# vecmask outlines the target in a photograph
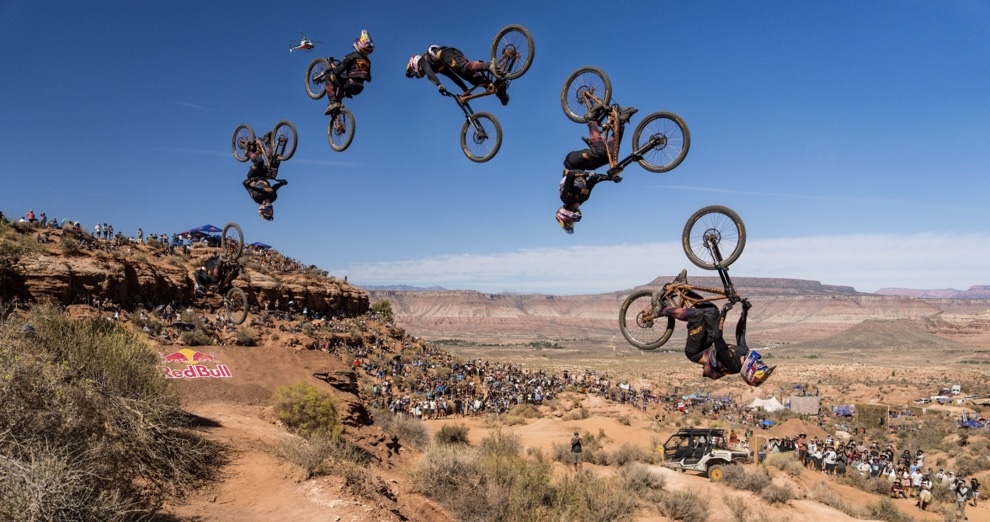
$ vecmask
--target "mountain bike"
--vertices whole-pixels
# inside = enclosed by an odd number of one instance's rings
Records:
[[[297,132],[295,127],[289,120],[282,120],[269,132],[259,139],[255,135],[253,128],[247,124],[242,124],[236,127],[232,139],[232,151],[235,158],[241,162],[247,162],[249,152],[261,152],[269,169],[269,178],[275,178],[281,162],[290,159],[294,154],[297,144]]]
[[[564,113],[571,120],[578,123],[587,123],[586,116],[592,108],[600,105],[606,108],[606,120],[602,127],[602,136],[606,145],[610,167],[609,174],[616,174],[633,162],[637,162],[649,172],[658,173],[668,172],[678,166],[687,155],[690,145],[690,134],[687,125],[676,113],[662,111],[649,114],[634,129],[632,145],[633,153],[619,160],[619,151],[611,149],[612,137],[616,135],[617,150],[621,142],[622,125],[619,121],[619,104],[611,105],[612,87],[609,77],[601,68],[590,66],[577,68],[566,80],[561,91],[560,99]]]
[[[686,271],[658,290],[642,289],[634,291],[621,305],[619,313],[619,324],[623,337],[631,344],[642,350],[655,350],[667,342],[673,333],[675,318],[661,316],[660,312],[667,306],[687,308],[703,303],[726,300],[721,311],[721,325],[734,304],[741,302],[748,307],[748,302],[737,293],[728,273],[729,266],[739,258],[745,245],[746,235],[744,223],[735,211],[727,207],[715,205],[699,209],[688,220],[682,233],[682,245],[689,260],[702,269],[718,271],[722,285],[721,289],[688,284],[686,280]]]
[[[234,325],[240,325],[246,320],[248,309],[247,295],[244,290],[233,285],[233,281],[242,275],[243,271],[239,259],[243,252],[244,248],[243,234],[240,227],[235,223],[229,223],[224,227],[221,237],[221,248],[219,273],[220,277],[215,286],[217,294],[221,296],[227,319]]]
[[[340,107],[331,111],[327,131],[328,143],[332,150],[340,152],[348,148],[353,140],[356,127],[356,123],[352,113],[343,106],[342,98],[352,98],[350,94],[344,93],[340,100]],[[325,58],[318,58],[312,61],[306,70],[306,92],[311,99],[318,100],[326,94],[325,86],[327,81],[327,75],[341,63],[332,56]]]
[[[491,49],[491,60],[489,70],[479,73],[480,81],[463,94],[443,93],[455,100],[465,116],[465,122],[461,130],[460,138],[462,150],[469,160],[481,163],[492,159],[499,150],[502,142],[502,130],[499,122],[490,112],[474,112],[469,103],[471,100],[495,94],[508,88],[509,82],[522,76],[529,68],[532,63],[535,51],[532,35],[526,28],[520,25],[509,25],[499,31],[493,41]]]

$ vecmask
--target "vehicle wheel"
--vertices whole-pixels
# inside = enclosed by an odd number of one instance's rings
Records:
[[[232,138],[232,150],[234,158],[242,163],[248,161],[247,149],[248,145],[252,143],[255,139],[255,135],[251,126],[246,124],[242,124],[235,128]]]
[[[326,93],[325,86],[325,82],[322,78],[318,80],[315,79],[320,76],[330,68],[329,63],[325,58],[317,58],[310,63],[306,71],[306,76],[305,83],[307,95],[314,100],[320,100]]]
[[[746,240],[746,233],[744,223],[735,211],[723,206],[713,205],[698,210],[687,220],[682,235],[682,242],[685,253],[691,262],[702,269],[715,270],[718,266],[727,267],[737,260],[743,251]],[[721,259],[720,264],[712,252],[717,252]]]
[[[676,114],[669,112],[656,112],[649,115],[638,124],[633,135],[633,150],[637,151],[652,140],[656,143],[650,148],[642,153],[642,158],[637,161],[645,169],[654,173],[661,173],[669,171],[676,167],[683,161],[687,154],[690,146],[690,136],[688,128],[682,119]]]
[[[708,477],[711,482],[721,482],[724,478],[725,471],[723,465],[714,465],[709,467],[707,471]]]
[[[221,254],[224,260],[230,262],[235,262],[242,254],[244,247],[243,234],[241,228],[235,223],[228,223],[223,230],[221,238]]]
[[[500,77],[506,80],[512,80],[520,77],[530,68],[535,52],[534,42],[531,33],[523,26],[514,24],[505,27],[496,35],[491,48],[491,58],[496,64]]]
[[[342,109],[328,122],[327,135],[329,145],[334,151],[341,152],[348,148],[354,137],[356,125],[353,115],[348,109]]]
[[[492,114],[485,112],[476,112],[463,125],[461,133],[461,144],[463,152],[470,160],[481,163],[492,159],[500,148],[502,140],[502,132],[499,122]]]
[[[622,335],[632,345],[642,350],[655,350],[668,341],[673,332],[675,322],[674,318],[665,318],[655,315],[660,311],[654,311],[652,303],[654,290],[642,289],[631,294],[621,305],[619,313],[619,324]]]
[[[227,317],[229,321],[236,325],[242,324],[246,319],[248,312],[248,306],[246,293],[240,288],[236,287],[232,287],[226,294],[224,298],[224,303]]]
[[[589,110],[588,99],[596,101],[604,105],[608,105],[611,99],[612,88],[609,78],[602,69],[592,66],[585,66],[576,70],[567,78],[562,89],[560,98],[565,115],[571,120],[578,123],[585,123],[584,115]]]
[[[280,154],[275,155],[279,161],[285,161],[291,158],[294,154],[297,144],[297,132],[295,127],[289,120],[281,120],[275,127],[273,131],[273,138],[276,152],[279,151],[279,143],[282,138],[286,139],[285,147]]]

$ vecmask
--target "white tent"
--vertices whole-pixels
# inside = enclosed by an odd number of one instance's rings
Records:
[[[767,412],[772,412],[784,409],[784,407],[775,397],[771,397],[768,399],[761,399],[757,398],[748,406],[751,408],[760,408]]]

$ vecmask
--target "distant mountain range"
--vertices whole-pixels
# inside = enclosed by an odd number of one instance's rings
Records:
[[[885,288],[877,290],[873,295],[902,296],[922,298],[952,298],[975,299],[986,299],[990,298],[990,285],[975,285],[966,290],[946,289],[925,290],[897,288]]]

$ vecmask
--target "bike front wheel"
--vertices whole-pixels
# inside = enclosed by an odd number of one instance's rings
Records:
[[[746,240],[746,230],[743,222],[737,213],[728,207],[713,205],[698,210],[688,219],[682,234],[682,242],[685,253],[691,262],[702,269],[711,270],[727,267],[737,260],[743,251]]]
[[[653,301],[654,290],[643,289],[635,292],[626,299],[621,306],[619,314],[619,324],[622,335],[632,345],[642,350],[655,350],[667,342],[673,333],[675,322],[674,318],[659,317],[659,310],[654,310]]]
[[[235,128],[232,138],[232,150],[234,158],[238,161],[245,162],[248,160],[248,147],[255,141],[255,135],[251,126],[246,124],[242,124]]]
[[[531,33],[523,26],[514,24],[505,27],[496,35],[491,48],[491,59],[496,65],[497,73],[496,75],[506,80],[511,80],[521,77],[529,68],[532,63],[535,52],[534,42]]]
[[[609,77],[602,69],[592,66],[585,66],[576,70],[568,77],[563,86],[560,97],[563,110],[566,116],[571,120],[578,123],[585,123],[585,115],[593,103],[608,105],[611,99],[612,88]]]
[[[502,142],[502,132],[499,122],[492,114],[485,112],[476,112],[465,121],[461,131],[461,144],[463,152],[470,160],[480,163],[485,162],[493,158],[499,150]]]
[[[237,223],[229,223],[223,228],[221,239],[221,254],[224,260],[230,262],[236,262],[243,252],[244,247],[243,232]]]
[[[669,112],[656,112],[649,115],[638,124],[633,135],[633,150],[638,151],[645,146],[650,145],[646,151],[641,152],[641,157],[637,162],[645,169],[654,173],[662,173],[671,170],[679,165],[687,155],[690,145],[690,135],[686,123],[676,114]]]
[[[332,118],[328,124],[327,133],[328,142],[331,149],[338,152],[344,151],[351,143],[354,137],[356,125],[353,115],[348,109],[340,109]]]
[[[236,325],[240,325],[246,320],[248,312],[248,306],[246,293],[241,288],[233,287],[224,295],[224,303],[227,319],[232,323]]]
[[[317,58],[310,63],[306,71],[306,77],[305,82],[306,92],[309,97],[314,100],[319,100],[326,94],[325,85],[325,78],[324,74],[330,67],[329,62],[324,58]]]
[[[275,127],[273,131],[274,149],[276,153],[276,158],[280,161],[285,161],[291,158],[294,154],[297,144],[297,132],[295,127],[289,120],[281,120]],[[284,139],[284,149],[282,145]]]

